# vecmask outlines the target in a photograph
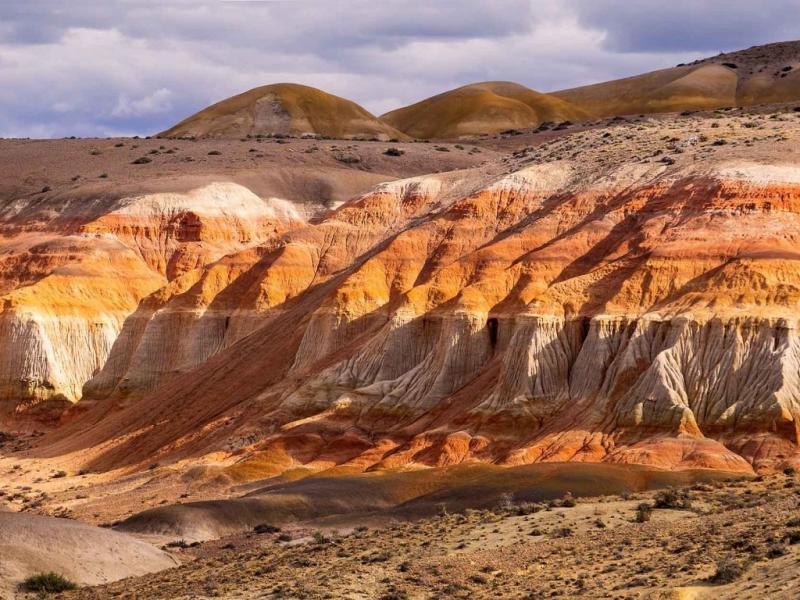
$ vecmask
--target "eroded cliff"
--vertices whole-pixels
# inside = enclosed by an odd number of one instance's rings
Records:
[[[308,221],[286,203],[258,197],[244,189],[217,186],[190,193],[133,197],[80,225],[79,240],[115,245],[151,282],[104,337],[105,345],[72,371],[85,381],[73,422],[47,438],[48,454],[92,448],[90,467],[104,469],[151,460],[211,455],[254,465],[263,476],[295,466],[381,468],[483,461],[505,464],[571,460],[645,463],[670,468],[771,469],[797,461],[799,399],[797,314],[800,286],[796,249],[800,187],[797,115],[781,112],[772,119],[748,116],[647,120],[565,136],[475,168],[390,181]]]

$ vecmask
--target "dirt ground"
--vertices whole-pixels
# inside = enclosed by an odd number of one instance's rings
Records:
[[[413,598],[759,598],[797,598],[800,586],[795,576],[800,556],[800,482],[790,473],[749,480],[744,479],[634,495],[575,499],[570,496],[544,503],[519,502],[509,495],[496,508],[449,513],[445,505],[437,517],[373,528],[353,523],[338,530],[298,528],[240,535],[202,544],[187,545],[176,539],[170,549],[186,562],[179,568],[68,594],[64,598]]]

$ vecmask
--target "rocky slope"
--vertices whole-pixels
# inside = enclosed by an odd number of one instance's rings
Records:
[[[134,322],[172,294],[187,297],[199,286],[206,286],[208,300],[251,267],[273,242],[357,192],[382,181],[440,165],[451,168],[480,161],[464,151],[449,156],[424,148],[410,150],[402,165],[382,154],[386,146],[318,147],[315,142],[290,141],[285,144],[254,143],[250,149],[216,141],[213,146],[183,142],[168,149],[158,140],[98,141],[68,140],[60,141],[8,141],[0,148],[0,195],[0,338],[6,349],[0,360],[0,423],[32,417],[52,418],[65,406],[84,397],[83,386],[91,378],[101,381],[114,367]],[[186,362],[193,367],[218,346],[213,334],[198,341],[198,358],[186,358],[168,348],[175,337],[162,338],[169,360],[155,369],[146,356],[141,370],[166,372]],[[183,308],[184,320],[200,316],[200,304]],[[72,174],[93,168],[106,171],[96,179]],[[149,156],[150,163],[139,163],[137,156]],[[343,156],[354,157],[354,163],[338,160]]]
[[[800,170],[798,114],[786,110],[772,114],[726,113],[620,123],[556,138],[475,169],[416,177],[383,184],[319,218],[293,226],[174,279],[144,300],[126,321],[105,363],[85,386],[88,413],[47,439],[49,455],[95,448],[84,457],[94,469],[205,455],[257,462],[261,476],[294,467],[445,465],[474,460],[510,464],[544,461],[599,461],[641,463],[670,468],[707,467],[743,471],[774,468],[796,461],[799,363],[796,313],[800,283],[795,265]]]

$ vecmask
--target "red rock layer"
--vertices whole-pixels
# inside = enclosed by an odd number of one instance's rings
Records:
[[[796,245],[800,199],[800,170],[790,165],[719,164],[704,168],[635,165],[587,178],[577,164],[562,162],[531,167],[486,183],[474,172],[425,177],[388,184],[341,207],[317,224],[299,228],[253,250],[227,257],[171,284],[147,300],[127,323],[100,374],[86,385],[92,397],[117,400],[100,403],[53,446],[53,453],[103,443],[107,448],[93,465],[102,468],[152,459],[158,453],[174,458],[217,452],[254,454],[277,470],[299,463],[319,467],[346,464],[361,468],[451,464],[473,460],[510,464],[571,460],[648,463],[666,467],[769,468],[797,460],[800,347],[796,318],[800,289]]]

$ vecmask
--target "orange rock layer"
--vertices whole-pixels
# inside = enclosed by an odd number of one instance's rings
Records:
[[[669,468],[704,467],[743,471],[774,468],[797,461],[800,404],[800,339],[797,328],[800,276],[795,248],[800,228],[800,167],[746,163],[674,167],[635,164],[587,177],[577,163],[555,162],[488,179],[480,171],[434,175],[389,183],[347,203],[314,224],[298,225],[176,277],[145,298],[126,320],[102,367],[84,386],[86,412],[54,436],[50,453],[102,446],[94,468],[220,452],[271,465],[276,472],[292,466],[379,468],[485,461],[507,464],[570,460],[645,463]]]

